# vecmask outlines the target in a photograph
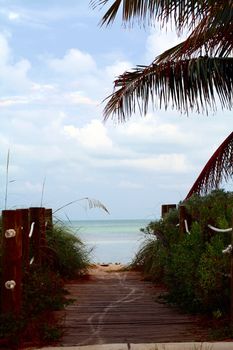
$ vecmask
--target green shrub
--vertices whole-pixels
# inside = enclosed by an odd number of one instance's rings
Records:
[[[200,302],[197,297],[196,292],[198,288],[198,277],[197,268],[203,249],[203,244],[200,227],[197,223],[193,223],[190,234],[185,236],[183,240],[173,245],[170,253],[170,257],[167,261],[165,278],[164,280],[169,288],[170,294],[170,300],[174,301],[178,303],[187,310],[194,311],[198,308]]]
[[[225,247],[224,243],[223,234],[218,234],[211,239],[210,243],[206,243],[206,248],[201,257],[198,268],[199,285],[200,287],[198,291],[200,297],[202,301],[203,307],[205,307],[207,311],[214,311],[218,310],[222,313],[226,311],[229,307],[230,297],[230,291],[229,287],[230,283],[229,275],[230,271],[230,261],[229,256],[224,255],[222,251]]]
[[[54,325],[46,324],[47,323],[43,324],[40,330],[41,336],[43,340],[47,343],[47,342],[51,343],[52,342],[58,342],[62,335],[62,329]]]
[[[233,192],[226,192],[222,190],[215,190],[208,195],[201,197],[197,195],[194,195],[186,201],[184,203],[187,210],[193,221],[197,221],[200,225],[202,230],[205,231],[208,224],[222,228],[227,228],[232,226],[232,219],[233,197]]]
[[[48,269],[43,268],[39,268],[35,266],[29,273],[25,274],[23,282],[24,286],[23,291],[23,312],[26,318],[34,316],[44,311],[54,310],[58,310],[63,308],[67,301],[65,297],[67,293],[64,288],[64,283],[61,278],[58,274]]]
[[[157,240],[146,240],[134,259],[133,266],[138,265],[145,274],[146,277],[165,283],[169,291],[169,300],[179,304],[187,310],[196,311],[203,311],[219,317],[229,312],[230,296],[230,282],[229,278],[230,268],[230,259],[229,255],[223,255],[222,250],[231,242],[231,233],[217,233],[209,229],[208,224],[221,228],[227,228],[232,226],[233,193],[220,190],[216,190],[206,196],[202,197],[195,195],[188,200],[182,203],[186,206],[188,222],[191,222],[190,234],[179,235],[179,230],[177,226],[178,220],[178,214],[177,210],[173,210],[162,219],[151,223],[141,231],[150,236],[155,235]]]
[[[0,339],[2,338],[6,338],[14,336],[20,332],[21,331],[22,331],[25,326],[25,322],[22,318],[18,317],[15,317],[15,316],[11,314],[5,315],[0,314]]]
[[[167,248],[171,245],[177,242],[179,237],[179,230],[177,225],[179,221],[178,216],[178,210],[176,209],[172,209],[166,214],[164,219],[162,219],[152,222],[149,223],[146,228],[142,228],[141,231],[147,235],[154,235],[163,246]]]

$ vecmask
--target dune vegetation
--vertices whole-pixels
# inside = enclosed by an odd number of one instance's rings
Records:
[[[229,316],[230,308],[230,254],[224,254],[223,251],[231,242],[231,232],[215,232],[208,227],[209,224],[220,229],[232,228],[233,193],[220,190],[216,190],[208,195],[202,197],[194,195],[184,203],[187,211],[189,226],[189,232],[181,235],[178,228],[179,218],[177,209],[172,210],[162,219],[152,222],[146,227],[141,230],[145,233],[146,239],[132,262],[131,267],[135,267],[140,268],[143,272],[145,277],[157,282],[164,283],[168,290],[167,300],[171,302],[179,305],[184,309],[193,312],[204,313],[217,318],[225,317]]]

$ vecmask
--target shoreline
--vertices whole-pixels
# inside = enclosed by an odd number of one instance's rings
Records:
[[[91,265],[90,266],[89,270],[92,271],[90,272],[96,274],[104,272],[119,272],[127,268],[127,264],[117,263],[104,263],[102,264],[99,263]]]

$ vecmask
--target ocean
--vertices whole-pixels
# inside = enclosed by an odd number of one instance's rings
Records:
[[[69,225],[73,232],[81,238],[81,239],[86,245],[88,249],[92,249],[91,256],[92,263],[108,264],[109,263],[119,263],[126,264],[132,261],[134,256],[144,239],[144,234],[139,229],[144,227],[150,222],[147,220],[90,220],[88,221],[71,221]]]

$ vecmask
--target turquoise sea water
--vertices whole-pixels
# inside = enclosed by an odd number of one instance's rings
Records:
[[[142,232],[140,232],[140,228],[145,227],[149,221],[147,220],[91,220],[89,221],[71,221],[69,225],[75,234],[77,234],[87,246],[89,248],[93,248],[91,255],[92,261],[95,263],[121,263],[125,264],[130,262],[134,256],[143,240],[144,236]]]

